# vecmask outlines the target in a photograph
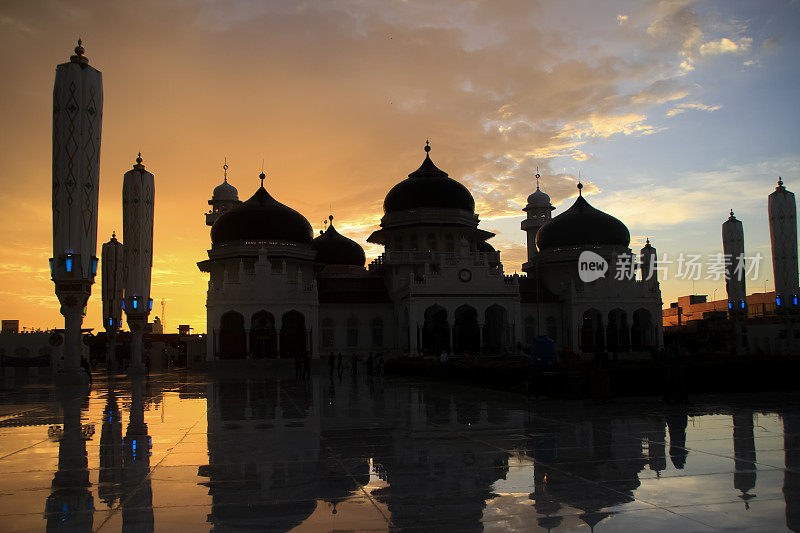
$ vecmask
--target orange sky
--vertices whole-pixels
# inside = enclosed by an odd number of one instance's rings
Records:
[[[0,9],[0,41],[7,58],[0,66],[0,105],[4,126],[0,132],[0,250],[0,319],[19,319],[25,327],[64,327],[47,266],[52,248],[50,201],[52,88],[55,64],[67,61],[78,36],[82,36],[90,64],[103,72],[104,96],[98,247],[121,228],[121,184],[139,150],[156,180],[156,202],[152,317],[161,314],[160,299],[166,299],[168,332],[185,323],[204,332],[206,277],[195,267],[211,244],[203,216],[213,187],[221,181],[223,157],[230,163],[229,179],[245,200],[256,190],[263,158],[270,194],[305,215],[317,230],[331,207],[338,230],[362,242],[380,220],[385,192],[420,164],[425,137],[431,138],[435,163],[471,188],[486,229],[499,232],[494,243],[502,252],[507,273],[518,269],[524,258],[524,234],[518,230],[525,198],[535,186],[531,177],[538,165],[555,203],[574,195],[577,170],[589,176],[585,193],[599,193],[597,207],[624,212],[636,244],[653,235],[653,223],[637,224],[637,213],[613,198],[642,186],[614,177],[615,162],[602,151],[673,131],[689,131],[705,118],[725,111],[700,101],[708,96],[691,77],[727,58],[735,58],[734,72],[764,48],[744,30],[719,25],[728,16],[702,17],[690,2],[622,2],[605,10],[593,5],[582,17],[571,18],[569,6],[556,9],[533,2],[398,1],[380,4],[357,0],[329,2],[258,2],[227,0],[203,2],[5,2]],[[766,180],[782,168],[798,169],[797,152],[765,156],[761,171]],[[98,276],[84,326],[99,328],[101,319]],[[675,228],[664,230],[663,242],[682,238]],[[765,180],[757,193],[765,195],[774,186]],[[660,186],[659,177],[643,176],[651,186]],[[368,259],[379,250],[369,245]]]

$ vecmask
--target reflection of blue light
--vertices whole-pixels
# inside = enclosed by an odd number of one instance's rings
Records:
[[[92,275],[96,275],[97,271],[98,263],[98,259],[95,257],[93,257],[92,260]]]
[[[153,302],[153,298],[149,299],[148,308],[148,310],[152,311]]]
[[[732,302],[730,301],[729,300],[728,305],[729,310],[732,310],[733,306]]]
[[[67,254],[65,261],[66,265],[66,271],[68,272],[72,272],[73,260],[73,259],[71,254]]]

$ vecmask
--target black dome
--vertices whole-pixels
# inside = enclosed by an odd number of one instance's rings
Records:
[[[212,245],[244,240],[261,241],[285,241],[308,244],[312,243],[313,231],[310,224],[301,214],[276,200],[266,191],[262,184],[252,197],[246,201],[240,206],[222,215],[213,225],[211,231]]]
[[[540,228],[536,236],[536,246],[540,250],[563,247],[571,247],[585,245],[610,245],[627,247],[630,242],[630,235],[626,226],[618,219],[591,206],[583,197],[579,196],[571,207],[563,213],[555,217]]]
[[[316,262],[324,264],[337,265],[353,265],[363,267],[365,263],[365,253],[363,249],[359,244],[337,232],[331,222],[331,224],[323,234],[315,238],[311,244],[311,248],[317,251]]]
[[[476,246],[476,248],[478,252],[487,253],[495,253],[496,251],[492,245],[485,241],[479,241]]]
[[[475,205],[474,199],[468,189],[456,180],[449,178],[447,173],[437,168],[427,153],[426,157],[419,169],[409,174],[408,178],[395,185],[386,196],[384,202],[384,212],[388,214],[394,211],[409,210],[419,208],[440,208],[459,209],[474,213]],[[427,146],[425,150],[429,152],[431,147]]]

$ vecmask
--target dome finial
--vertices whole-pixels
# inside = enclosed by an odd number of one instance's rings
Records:
[[[259,176],[259,177],[261,181],[261,186],[263,189],[264,185],[264,180],[266,179],[266,175],[265,174],[262,169],[262,171]]]
[[[75,55],[71,56],[70,59],[71,62],[80,64],[81,65],[88,65],[88,58],[84,56],[85,51],[82,45],[82,40],[79,38],[77,42],[77,46],[74,49]]]
[[[578,182],[577,187],[579,191],[579,196],[583,197],[582,196],[582,191],[583,185],[581,181],[581,171],[579,170]]]
[[[424,148],[425,152],[428,153],[431,151],[430,143],[429,139],[426,139],[426,145]]]
[[[224,182],[227,182],[227,171],[229,167],[228,167],[227,163],[227,159],[225,156],[224,161],[223,167],[224,173]]]
[[[538,191],[539,189],[539,181],[541,177],[539,172],[539,168],[537,165],[536,169],[536,173],[535,175],[536,181],[536,185]]]
[[[333,218],[334,218],[332,214],[329,214],[328,219],[332,225]]]

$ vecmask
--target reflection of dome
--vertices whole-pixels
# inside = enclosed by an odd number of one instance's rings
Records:
[[[363,249],[359,244],[337,232],[333,226],[331,216],[331,223],[326,231],[312,241],[311,248],[317,251],[316,261],[323,264],[340,265],[353,265],[363,267],[365,262],[365,253]]]
[[[528,196],[527,202],[529,206],[534,207],[551,207],[551,200],[549,196],[545,193],[541,191],[537,184],[537,188],[535,192]]]
[[[228,183],[226,178],[223,183],[218,186],[214,189],[212,197],[212,201],[238,201],[238,192],[236,188]]]
[[[475,202],[469,190],[456,180],[449,178],[447,173],[437,168],[430,158],[428,153],[419,169],[409,174],[408,178],[395,185],[386,196],[384,202],[384,212],[387,214],[391,212],[421,208],[439,208],[460,209],[473,213],[475,208]],[[425,146],[426,153],[430,151],[430,146]]]
[[[285,241],[307,244],[311,243],[313,236],[313,231],[308,221],[299,213],[274,199],[265,189],[262,185],[251,198],[246,201],[239,207],[222,215],[214,224],[211,230],[212,245],[244,240],[251,241]]]
[[[571,207],[563,213],[555,217],[540,228],[536,236],[536,245],[539,250],[586,245],[606,245],[627,247],[630,242],[630,234],[626,226],[618,219],[591,206],[583,197],[579,196]]]

